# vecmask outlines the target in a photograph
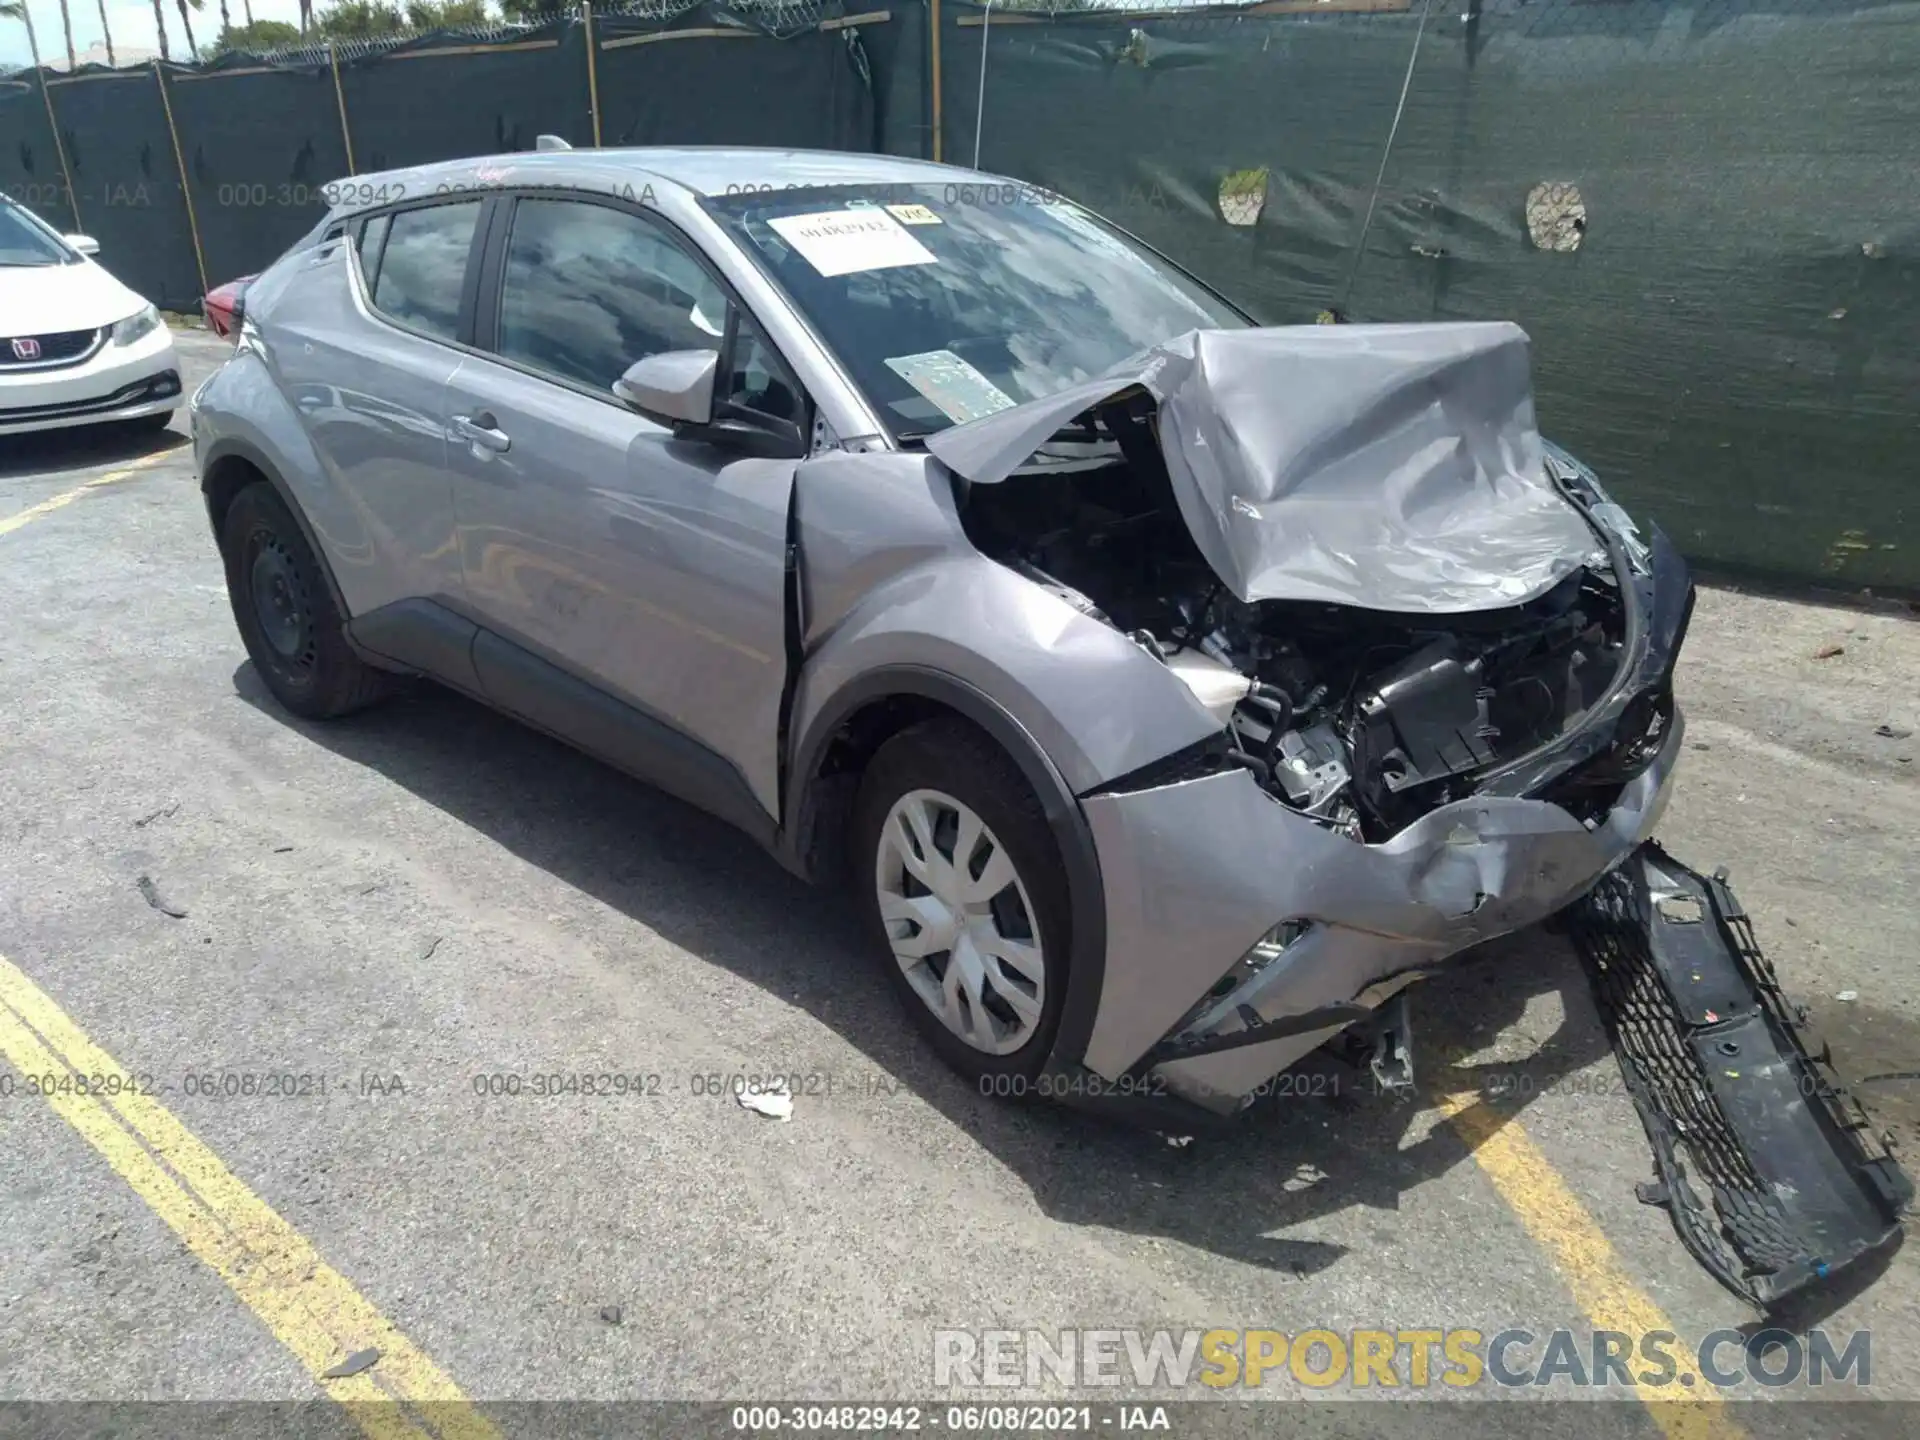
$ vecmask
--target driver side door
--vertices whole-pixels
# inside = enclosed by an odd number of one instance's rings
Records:
[[[777,717],[786,676],[787,514],[796,460],[755,458],[675,434],[617,401],[610,388],[631,364],[651,354],[690,349],[721,350],[718,393],[782,411],[806,433],[805,401],[789,370],[692,245],[655,216],[607,198],[545,194],[497,198],[475,324],[477,344],[448,382],[446,419],[460,562],[473,615],[486,631],[475,644],[475,668],[494,702],[762,835],[778,815]]]

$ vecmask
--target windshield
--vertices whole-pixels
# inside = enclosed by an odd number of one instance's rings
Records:
[[[0,266],[25,267],[40,267],[67,263],[72,256],[66,246],[26,211],[12,202],[0,198]]]
[[[1077,206],[1041,191],[1011,184],[931,183],[820,187],[709,197],[707,208],[790,296],[875,405],[896,440],[908,440],[1049,394],[1103,373],[1134,354],[1195,328],[1240,328],[1252,323],[1204,286]]]

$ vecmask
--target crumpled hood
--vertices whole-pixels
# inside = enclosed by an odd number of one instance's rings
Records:
[[[1501,322],[1286,327],[1188,332],[1096,379],[933,435],[925,444],[949,468],[978,485],[1003,482],[1060,428],[1089,407],[1139,385],[1157,400],[1159,441],[1180,510],[1204,558],[1238,598],[1322,601],[1387,611],[1453,613],[1515,606],[1548,590],[1600,549],[1595,534],[1547,476],[1533,410],[1526,335],[1517,325]]]

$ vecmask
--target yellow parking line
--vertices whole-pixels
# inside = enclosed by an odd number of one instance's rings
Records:
[[[1620,1331],[1637,1337],[1658,1330],[1680,1335],[1658,1306],[1631,1278],[1599,1226],[1518,1122],[1493,1110],[1474,1092],[1437,1095],[1437,1107],[1467,1144],[1479,1166],[1570,1287],[1576,1303],[1596,1329]],[[1636,1393],[1667,1440],[1742,1440],[1743,1431],[1679,1344],[1672,1347],[1678,1369],[1677,1383],[1691,1387],[1691,1399],[1676,1399],[1673,1388],[1635,1384]]]
[[[143,457],[122,468],[96,477],[69,491],[59,494],[8,517],[0,518],[0,536],[13,532],[38,519],[71,503],[90,490],[121,482],[171,455],[180,447],[174,446]]]
[[[451,1379],[319,1255],[310,1243],[239,1179],[173,1115],[149,1095],[106,1092],[92,1077],[127,1077],[130,1072],[92,1042],[61,1008],[5,957],[0,955],[0,1053],[25,1077],[87,1077],[86,1085],[41,1085],[52,1108],[78,1132],[205,1264],[214,1270],[372,1440],[499,1440],[496,1431]],[[346,1379],[325,1380],[322,1373],[369,1347],[381,1352],[374,1366]]]

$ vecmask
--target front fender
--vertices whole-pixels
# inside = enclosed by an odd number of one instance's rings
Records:
[[[930,560],[885,580],[862,599],[807,659],[796,707],[795,733],[803,735],[834,696],[870,672],[913,666],[939,671],[992,698],[1040,747],[1076,796],[1219,733],[1221,727],[1177,676],[1120,633],[990,559],[971,551]]]
[[[944,673],[993,699],[1036,741],[1076,796],[1217,733],[1221,727],[1178,678],[1126,637],[974,549],[961,524],[950,473],[923,454],[828,454],[802,463],[795,477],[795,508],[803,586],[802,665],[789,734],[800,737],[837,695],[864,675],[895,667],[918,667]]]

